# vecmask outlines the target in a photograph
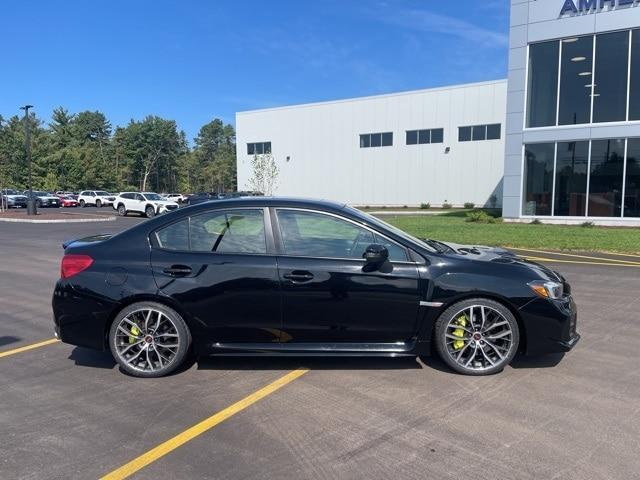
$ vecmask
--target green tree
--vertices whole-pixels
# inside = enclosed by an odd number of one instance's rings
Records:
[[[205,190],[223,192],[227,190],[236,190],[236,167],[235,158],[236,154],[235,133],[233,126],[224,124],[221,119],[215,119],[201,128],[198,135],[194,140],[195,145],[194,152],[194,167],[200,169],[198,176],[201,180],[197,187]]]

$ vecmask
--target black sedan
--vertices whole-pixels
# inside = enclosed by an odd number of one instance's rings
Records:
[[[117,235],[92,237],[67,243],[53,299],[55,334],[64,342],[89,348],[110,350],[125,372],[142,377],[164,376],[177,368],[191,352],[196,355],[311,355],[376,356],[429,355],[434,349],[454,371],[477,376],[501,371],[517,353],[534,354],[569,351],[580,338],[576,331],[576,310],[569,285],[560,274],[501,249],[455,245],[432,240],[419,240],[376,218],[345,205],[315,201],[256,197],[203,203],[151,219]]]

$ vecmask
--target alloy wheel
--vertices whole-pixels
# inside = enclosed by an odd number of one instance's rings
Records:
[[[509,361],[517,342],[514,336],[512,325],[501,312],[487,305],[478,305],[474,304],[463,308],[451,317],[447,324],[444,334],[445,338],[446,354],[461,368],[467,371],[481,372],[503,366]]]
[[[153,373],[167,370],[175,361],[181,346],[178,328],[171,318],[159,310],[151,308],[143,308],[129,313],[120,320],[117,325],[113,342],[116,354],[123,363],[136,372],[147,373]]]

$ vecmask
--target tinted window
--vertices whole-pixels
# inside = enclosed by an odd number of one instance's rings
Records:
[[[586,198],[587,167],[589,148],[589,141],[582,141],[580,142],[559,142],[557,145],[557,153],[555,183],[555,215],[562,216],[585,216]]]
[[[472,134],[472,138],[474,141],[485,140],[486,138],[486,125],[482,125],[480,126],[474,126],[473,129]]]
[[[420,130],[419,133],[419,144],[427,144],[431,143],[431,134],[430,130]]]
[[[364,135],[360,135],[360,147],[363,148],[367,148],[371,146],[370,143],[370,135],[366,134]]]
[[[560,89],[559,118],[559,125],[590,123],[591,98],[591,88],[586,86],[592,83],[593,36],[589,36],[562,40],[562,50]]]
[[[263,210],[239,210],[215,211],[191,217],[190,240],[191,250],[201,252],[259,254],[266,254],[266,243],[264,225]]]
[[[522,213],[525,215],[551,215],[551,211],[555,147],[554,143],[526,145],[525,150],[524,175],[523,208]]]
[[[443,129],[432,129],[431,132],[431,143],[443,143]]]
[[[407,261],[406,250],[401,246],[377,234],[374,234],[376,244],[380,244],[385,246],[389,253],[389,260],[393,262],[394,261]]]
[[[255,146],[255,154],[261,155],[264,154],[264,144],[262,143],[256,143]]]
[[[277,210],[277,215],[284,247],[286,255],[335,258],[361,258],[367,246],[375,242],[373,234],[369,231],[352,223],[333,216],[320,213],[290,210]]]
[[[527,102],[527,128],[556,125],[557,96],[559,41],[554,41],[529,45],[529,76],[527,89],[528,93]]]
[[[640,30],[633,30],[632,35],[631,66],[630,96],[629,103],[629,120],[640,120]]]
[[[499,124],[493,124],[491,125],[487,125],[486,136],[487,140],[493,140],[500,139],[501,135],[501,125]]]
[[[371,134],[371,147],[378,147],[382,146],[382,135],[379,133],[375,133],[377,134]]]
[[[170,250],[189,251],[189,223],[188,218],[168,226],[156,232],[156,237],[161,248]]]
[[[626,181],[625,198],[625,208],[624,213],[625,217],[640,217],[640,138],[628,139],[627,154]]]
[[[596,35],[596,51],[595,80],[593,104],[593,122],[606,122],[626,120],[627,99],[627,85],[629,38],[629,31]]]
[[[418,131],[413,130],[415,131],[407,131],[406,134],[406,144],[409,145],[414,145],[418,143]]]
[[[589,187],[589,207],[588,216],[607,217],[620,216],[621,212],[625,141],[621,139],[614,139],[610,140],[592,140],[591,151],[590,176]]]
[[[472,128],[470,127],[460,127],[459,130],[459,140],[460,142],[469,141],[471,140],[471,132]]]
[[[382,133],[382,146],[392,146],[393,142],[393,133],[389,132],[385,132],[387,133]]]
[[[251,143],[248,143],[247,146],[247,151],[248,155],[254,155],[255,153],[255,144]]]
[[[265,155],[266,154],[270,154],[271,152],[271,142],[265,142],[263,147]]]

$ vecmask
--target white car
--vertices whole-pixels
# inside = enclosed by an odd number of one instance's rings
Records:
[[[112,194],[105,191],[81,191],[78,197],[78,202],[81,207],[85,207],[91,205],[95,206],[99,208],[103,206],[107,206],[112,205],[116,197]]]
[[[125,216],[130,212],[142,213],[149,218],[159,214],[178,209],[180,205],[173,201],[164,199],[156,193],[148,192],[121,192],[115,199],[113,206],[117,211],[120,216]]]
[[[186,201],[187,197],[184,195],[176,193],[169,193],[171,194],[166,194],[162,196],[168,200],[173,201],[177,203],[182,203]]]

